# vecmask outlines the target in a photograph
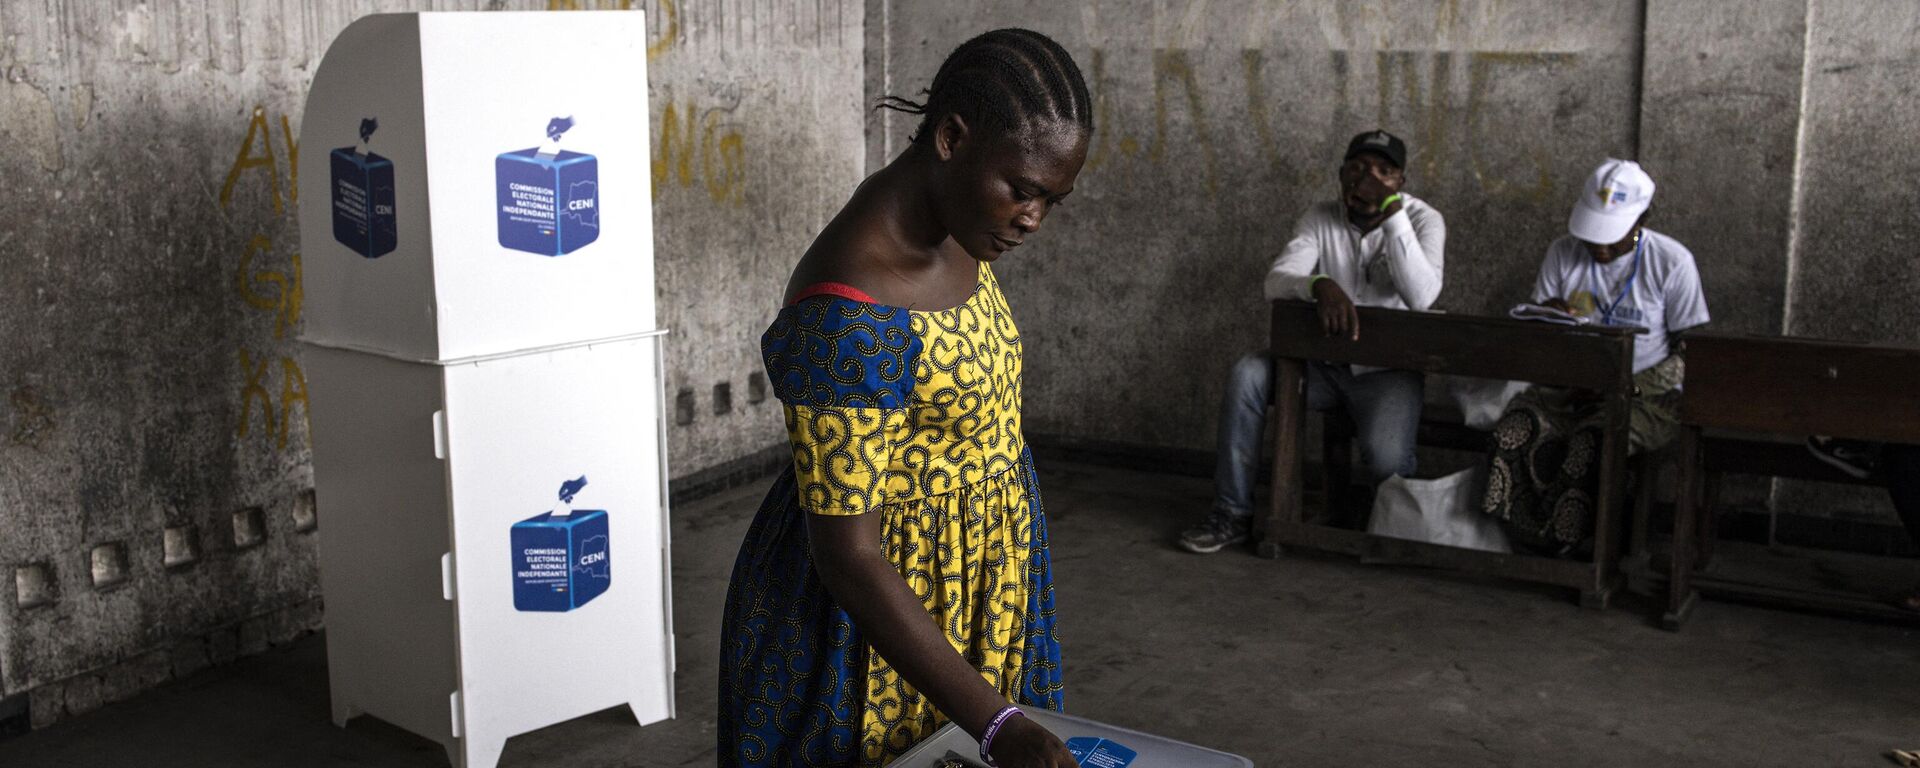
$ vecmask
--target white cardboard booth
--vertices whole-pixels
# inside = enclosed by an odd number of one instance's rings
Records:
[[[305,291],[305,347],[317,498],[323,519],[319,547],[334,721],[365,713],[444,744],[455,766],[493,768],[508,737],[615,706],[627,705],[642,725],[673,716],[673,669],[661,334],[655,326],[644,17],[632,11],[577,13],[430,13],[369,16],[348,27],[330,47],[314,78],[299,138],[327,163],[308,171],[299,188]]]
[[[301,129],[302,148],[327,164],[306,169],[300,188],[307,341],[419,360],[448,360],[654,330],[654,306],[644,14],[629,12],[423,13],[368,16],[347,27],[329,48],[312,83]]]

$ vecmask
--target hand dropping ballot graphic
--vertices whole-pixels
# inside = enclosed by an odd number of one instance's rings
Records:
[[[332,227],[334,239],[365,258],[376,258],[394,250],[397,245],[394,166],[390,160],[369,150],[368,145],[378,126],[377,119],[369,117],[360,121],[358,145],[333,149],[330,154]]]
[[[513,597],[516,610],[534,612],[564,612],[579,608],[606,591],[610,585],[609,532],[607,512],[603,510],[572,510],[571,505],[576,495],[587,486],[585,475],[562,484],[558,494],[559,502],[552,510],[514,524],[510,535],[513,569]]]
[[[539,147],[507,152],[496,156],[498,239],[502,247],[548,256],[559,256],[573,252],[595,241],[600,233],[598,159],[593,155],[559,149],[562,136],[575,125],[572,116],[551,118],[546,129],[547,141]]]

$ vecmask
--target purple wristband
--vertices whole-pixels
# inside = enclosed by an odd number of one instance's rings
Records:
[[[1012,717],[1016,715],[1024,716],[1023,711],[1016,706],[1010,704],[997,712],[990,720],[983,733],[980,743],[980,758],[990,766],[997,765],[989,753],[993,740],[1002,726]]]

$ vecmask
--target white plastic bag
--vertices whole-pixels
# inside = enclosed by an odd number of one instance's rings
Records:
[[[1529,386],[1528,382],[1457,376],[1444,376],[1441,382],[1442,389],[1461,411],[1465,424],[1472,429],[1491,430],[1498,421],[1509,401],[1520,392]]]
[[[1484,469],[1470,469],[1436,479],[1411,479],[1394,476],[1382,482],[1377,489],[1367,531],[1374,535],[1504,553],[1512,550],[1499,522],[1479,512],[1480,491],[1484,486]]]

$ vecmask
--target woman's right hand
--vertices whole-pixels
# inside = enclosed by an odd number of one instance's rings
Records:
[[[1010,717],[994,737],[990,753],[1000,768],[1077,768],[1077,763],[1061,741],[1045,728],[1024,716]]]

